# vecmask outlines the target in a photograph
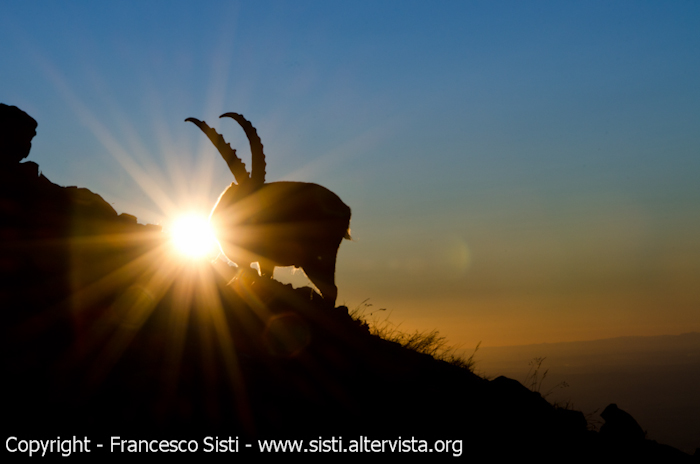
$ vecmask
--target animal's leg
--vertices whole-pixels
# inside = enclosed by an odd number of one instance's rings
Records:
[[[274,263],[266,260],[261,259],[258,263],[260,270],[260,272],[263,277],[272,278],[273,276],[275,266]]]

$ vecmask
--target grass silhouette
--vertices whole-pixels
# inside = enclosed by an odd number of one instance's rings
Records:
[[[372,310],[372,305],[367,298],[350,312],[350,316],[360,324],[366,326],[371,334],[388,341],[396,343],[403,347],[420,353],[429,355],[437,360],[446,362],[452,365],[474,372],[475,362],[475,356],[481,343],[479,342],[469,358],[457,353],[460,347],[449,345],[446,337],[441,335],[437,329],[422,331],[407,332],[400,329],[400,324],[395,324],[389,320],[391,313],[386,313],[386,308]],[[386,314],[385,318],[380,318],[376,315],[377,311]]]
[[[567,383],[563,381],[555,385],[545,392],[542,391],[542,386],[548,374],[549,369],[545,369],[544,372],[541,372],[543,363],[546,359],[546,357],[536,357],[528,363],[530,367],[523,383],[527,387],[532,391],[539,393],[543,398],[547,398],[549,396],[557,389],[569,387]]]

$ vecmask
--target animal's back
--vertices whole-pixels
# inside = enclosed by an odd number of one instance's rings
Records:
[[[250,194],[245,194],[234,184],[222,194],[212,213],[212,221],[224,253],[233,261],[255,262],[259,258],[266,258],[282,266],[290,265],[303,266],[321,251],[328,253],[332,248],[336,251],[343,238],[349,238],[350,209],[336,194],[318,184],[297,182],[276,182],[267,184]]]
[[[253,194],[252,198],[257,204],[259,208],[257,212],[251,216],[250,220],[260,223],[314,221],[319,220],[326,221],[350,218],[350,208],[333,192],[317,184],[298,182],[274,182],[265,185]]]

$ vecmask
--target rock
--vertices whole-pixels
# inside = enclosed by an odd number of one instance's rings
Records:
[[[606,438],[626,443],[642,442],[645,438],[645,433],[636,421],[630,414],[623,410],[613,403],[607,406],[601,414],[601,416],[605,421],[600,430],[600,434]]]

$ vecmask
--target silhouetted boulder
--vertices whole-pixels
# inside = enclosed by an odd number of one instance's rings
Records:
[[[622,442],[629,443],[642,442],[645,438],[645,433],[636,421],[630,414],[623,410],[613,403],[607,406],[601,414],[601,416],[605,421],[600,430],[601,436]]]
[[[25,112],[15,106],[9,106],[0,102],[0,165],[5,166],[14,166],[29,155],[31,148],[31,141],[36,134],[37,122]]]

